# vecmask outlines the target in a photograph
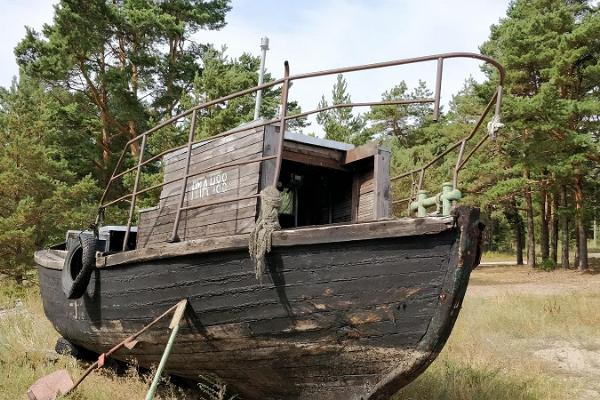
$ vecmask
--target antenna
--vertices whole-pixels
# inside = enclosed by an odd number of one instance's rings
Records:
[[[264,79],[265,67],[266,53],[269,48],[269,38],[264,36],[261,40],[261,61],[258,82],[259,86],[263,84]],[[262,102],[262,90],[257,91],[256,99],[254,116],[254,120],[259,119],[260,115],[260,109]]]

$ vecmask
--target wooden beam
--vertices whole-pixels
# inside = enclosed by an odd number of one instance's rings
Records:
[[[378,153],[379,148],[377,142],[370,142],[355,148],[347,151],[344,159],[342,165],[346,165],[356,161],[361,160],[365,158],[371,157]]]
[[[339,170],[345,170],[340,161],[332,158],[323,156],[318,154],[305,154],[288,150],[284,148],[283,155],[284,160],[294,161],[299,163],[321,167],[334,169]]]
[[[264,130],[263,153],[263,157],[276,155],[279,141],[279,135],[278,126],[277,128],[273,125],[267,125]],[[260,190],[270,186],[273,182],[276,166],[276,159],[263,161],[261,164],[260,181]]]
[[[273,232],[272,243],[274,247],[291,246],[313,244],[322,244],[397,237],[402,237],[435,234],[451,229],[455,226],[455,217],[430,217],[426,218],[407,218],[392,220],[352,224],[332,225],[284,230]],[[97,258],[96,266],[100,268],[191,254],[198,254],[224,251],[247,250],[249,235],[243,234],[190,240],[178,243],[159,243],[143,248]]]
[[[390,208],[391,200],[389,171],[391,155],[390,151],[379,148],[374,160],[374,178],[375,214],[375,219],[390,218]]]

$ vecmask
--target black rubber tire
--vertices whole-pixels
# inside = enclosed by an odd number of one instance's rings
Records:
[[[63,337],[59,337],[56,342],[55,347],[55,352],[58,354],[72,357],[78,360],[85,361],[94,361],[98,358],[98,354],[77,345],[73,343],[67,339]]]
[[[92,273],[95,267],[95,238],[91,235],[80,235],[77,245],[70,249],[66,257],[61,276],[62,286],[64,292],[68,299],[76,299],[81,297],[85,293]]]

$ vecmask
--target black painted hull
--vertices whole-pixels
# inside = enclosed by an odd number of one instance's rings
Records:
[[[167,366],[167,373],[197,380],[205,373],[216,373],[248,399],[386,399],[421,373],[441,350],[452,328],[465,292],[470,272],[478,263],[480,230],[475,209],[464,209],[455,227],[433,234],[274,248],[268,259],[268,271],[261,285],[256,281],[254,267],[245,250],[179,256],[97,269],[84,296],[77,300],[67,300],[60,287],[60,270],[39,266],[40,283],[45,312],[59,333],[74,343],[96,352],[104,352],[183,298],[188,298],[190,306]],[[143,337],[134,349],[117,352],[115,358],[126,360],[133,358],[143,367],[158,363],[169,333],[166,322]]]

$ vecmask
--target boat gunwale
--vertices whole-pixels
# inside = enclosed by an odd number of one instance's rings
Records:
[[[272,247],[283,247],[344,242],[435,234],[454,228],[456,224],[456,217],[443,217],[404,218],[355,223],[304,227],[300,228],[279,230],[274,232],[272,236]],[[100,269],[147,261],[188,255],[241,250],[248,248],[249,233],[225,236],[196,239],[173,243],[166,242],[142,248],[96,257],[96,268]],[[35,252],[34,256],[36,264],[45,268],[62,270],[63,260],[59,260],[60,256],[57,250],[46,249]]]

